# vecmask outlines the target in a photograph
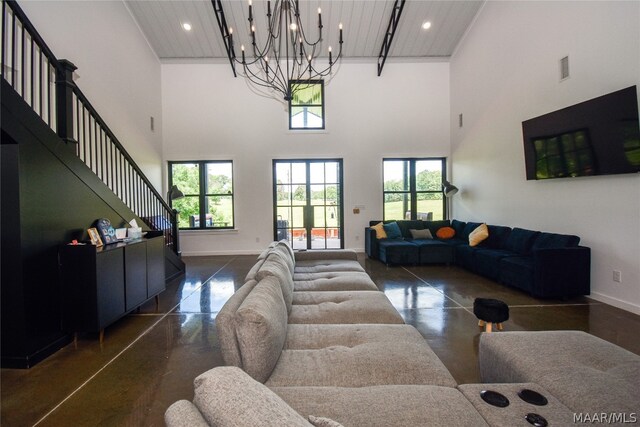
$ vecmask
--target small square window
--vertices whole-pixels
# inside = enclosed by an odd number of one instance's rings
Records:
[[[324,82],[321,80],[311,80],[307,81],[290,81],[292,98],[289,102],[289,129],[296,130],[325,129],[324,116]]]

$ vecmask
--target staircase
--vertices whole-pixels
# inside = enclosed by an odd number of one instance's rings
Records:
[[[2,278],[2,367],[29,367],[69,341],[60,327],[60,286],[58,274],[57,248],[73,239],[87,240],[86,230],[98,218],[109,218],[115,227],[134,219],[147,230],[164,236],[167,281],[183,273],[185,268],[180,256],[176,213],[162,198],[72,78],[75,67],[70,61],[57,59],[14,0],[2,0],[1,52],[2,120]]]

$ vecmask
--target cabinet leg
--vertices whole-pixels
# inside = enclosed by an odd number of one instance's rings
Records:
[[[155,297],[156,309],[156,313],[159,309],[159,295],[156,295]]]
[[[74,349],[78,350],[78,333],[76,332],[75,331],[73,339]]]
[[[104,329],[101,329],[99,333],[99,342],[101,346],[102,346],[102,345],[104,341]]]

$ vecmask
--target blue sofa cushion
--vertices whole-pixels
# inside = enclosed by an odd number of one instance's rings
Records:
[[[511,228],[504,226],[488,225],[489,237],[479,245],[481,246],[494,249],[500,249],[504,248],[504,245],[511,232]]]
[[[401,232],[403,238],[413,238],[410,232],[409,229],[421,230],[425,228],[423,221],[417,220],[402,220],[397,222]]]
[[[415,239],[411,242],[418,246],[419,250],[419,260],[420,264],[445,263],[450,263],[454,261],[454,256],[453,247],[439,240],[431,239]]]
[[[479,248],[474,254],[475,269],[479,274],[497,281],[500,271],[500,261],[504,258],[517,255],[513,252],[503,249],[499,249]]]
[[[455,257],[456,263],[460,266],[469,270],[474,271],[475,269],[475,258],[474,254],[478,251],[479,247],[473,247],[466,244],[455,245]]]
[[[384,224],[383,227],[387,235],[388,240],[389,239],[393,239],[402,238],[403,236],[399,226],[397,222],[389,222],[391,223]]]
[[[572,235],[557,234],[553,233],[541,232],[535,240],[532,246],[532,250],[541,249],[547,249],[569,247],[577,247],[579,243],[580,239],[578,236]]]
[[[531,251],[532,244],[540,232],[517,228],[513,228],[504,245],[504,249],[522,255],[528,255]]]
[[[378,241],[379,247],[379,259],[386,264],[396,264],[400,265],[415,264],[419,263],[419,249],[417,245],[412,242],[399,239],[383,239]]]
[[[455,220],[455,219],[451,221],[451,225],[450,226],[455,230],[456,234],[456,236],[462,236],[466,223],[461,221]]]
[[[500,262],[500,269],[499,280],[506,285],[530,292],[533,290],[534,282],[534,260],[532,256],[525,256],[523,257],[518,256],[514,257],[510,257],[502,258]]]

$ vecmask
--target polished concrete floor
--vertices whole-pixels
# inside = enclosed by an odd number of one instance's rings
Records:
[[[6,426],[164,426],[163,413],[174,400],[193,398],[193,378],[222,362],[215,331],[215,315],[235,290],[243,284],[243,279],[255,260],[255,256],[186,257],[187,271],[185,276],[172,282],[161,296],[159,310],[152,301],[142,307],[139,313],[133,313],[106,329],[104,344],[100,345],[96,335],[81,337],[76,348],[72,343],[29,370],[1,370],[0,375],[1,397],[0,425]],[[480,332],[472,308],[474,297],[498,298],[509,304],[511,317],[504,325],[506,330],[533,330],[574,329],[586,331],[640,354],[640,316],[585,298],[566,301],[538,300],[455,267],[437,266],[411,267],[388,267],[376,261],[367,260],[362,256],[361,261],[372,278],[386,294],[407,322],[419,330],[459,383],[478,382],[477,351]]]

